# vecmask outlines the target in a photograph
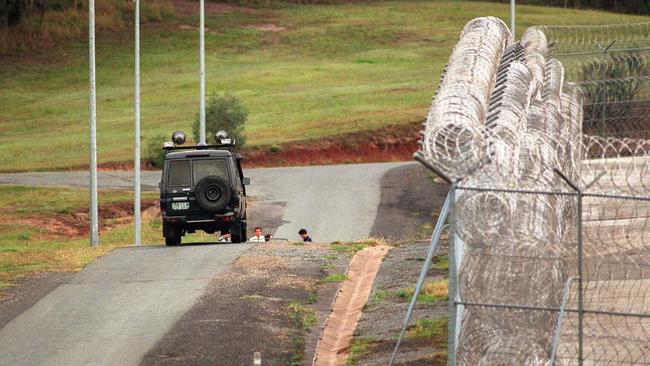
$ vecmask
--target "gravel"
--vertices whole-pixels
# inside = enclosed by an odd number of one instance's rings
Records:
[[[206,291],[192,307],[145,356],[142,365],[183,365],[187,364],[238,365],[252,364],[253,352],[261,352],[263,365],[285,365],[302,363],[309,364],[310,351],[318,339],[319,329],[338,289],[338,284],[319,285],[321,279],[331,273],[344,272],[349,262],[349,256],[331,253],[328,245],[312,243],[298,245],[284,242],[260,243],[245,253],[226,271],[212,279]],[[318,319],[310,331],[291,320],[290,303],[298,303],[313,311]],[[316,292],[319,297],[317,303],[313,302]]]
[[[364,312],[355,332],[355,341],[368,341],[371,345],[370,351],[358,359],[356,365],[386,365],[390,358],[405,317],[410,297],[404,298],[394,295],[397,290],[408,288],[414,288],[426,254],[429,242],[415,242],[402,244],[390,250],[380,268],[374,284],[370,299],[365,308]],[[419,339],[405,339],[401,346],[397,364],[406,365],[427,365],[446,364],[440,362],[440,352],[446,351],[439,345],[435,345]],[[417,302],[411,324],[420,319],[434,319],[446,316],[447,306],[447,301],[425,303]],[[427,281],[435,279],[445,278],[447,274],[445,269],[430,269],[427,275]],[[436,258],[447,253],[444,245],[438,249]],[[383,298],[378,298],[378,294],[384,294]]]

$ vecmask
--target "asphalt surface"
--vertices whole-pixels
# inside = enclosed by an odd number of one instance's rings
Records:
[[[297,230],[304,227],[308,230],[315,241],[323,242],[360,240],[371,235],[382,196],[382,177],[392,169],[402,167],[416,167],[424,172],[418,163],[374,163],[340,165],[245,169],[245,175],[251,178],[251,184],[247,189],[253,201],[267,209],[269,215],[283,215],[278,228],[270,228],[274,237],[298,240]],[[88,186],[88,172],[37,172],[28,173],[0,174],[0,184],[11,184],[45,186],[59,186],[84,188]],[[132,189],[133,172],[100,172],[98,178],[98,187],[105,189]],[[142,190],[157,191],[160,179],[160,171],[148,171],[141,174]],[[256,218],[250,218],[252,223],[256,223]]]
[[[0,365],[66,365],[139,364],[150,349],[149,356],[167,354],[161,339],[177,339],[181,328],[174,326],[180,319],[191,320],[205,311],[196,311],[197,306],[211,306],[200,299],[218,285],[208,283],[229,267],[232,262],[251,245],[192,245],[177,247],[150,247],[118,249],[92,263],[82,271],[53,289],[50,285],[35,286],[28,296],[18,297],[13,306],[0,309],[3,313],[0,335]],[[370,236],[389,236],[394,239],[415,236],[423,224],[430,223],[432,209],[445,196],[445,185],[432,184],[425,169],[416,163],[376,163],[244,170],[253,183],[247,188],[252,208],[248,224],[261,224],[277,238],[298,239],[297,230],[306,227],[316,242],[322,242],[358,240]],[[34,173],[0,174],[0,184],[74,187],[87,188],[88,174],[83,172],[44,172]],[[104,189],[132,189],[132,172],[100,172],[98,186]],[[161,172],[142,172],[142,190],[157,191]],[[200,351],[201,341],[183,351],[189,354]]]
[[[250,248],[249,244],[228,244],[173,247],[147,247],[118,249],[102,257],[74,276],[70,282],[60,285],[27,310],[0,329],[0,365],[137,365],[143,356],[194,303],[204,291],[210,279],[227,268],[241,253]]]

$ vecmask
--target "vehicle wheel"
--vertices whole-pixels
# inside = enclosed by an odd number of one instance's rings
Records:
[[[223,209],[230,201],[232,196],[232,192],[228,183],[226,180],[218,176],[207,176],[202,179],[196,184],[194,193],[197,204],[204,210],[210,212],[217,212]]]
[[[174,236],[170,237],[165,237],[165,242],[167,246],[179,246],[181,243],[181,237],[179,236]]]
[[[245,234],[242,235],[242,225],[240,222],[236,222],[231,224],[230,232],[231,236],[231,242],[234,243],[241,243],[241,242],[246,240],[245,238]]]

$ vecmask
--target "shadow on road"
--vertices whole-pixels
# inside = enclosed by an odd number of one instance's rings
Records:
[[[428,238],[431,234],[431,226],[433,222],[433,217],[443,205],[448,189],[448,184],[433,181],[432,176],[424,167],[418,164],[408,164],[391,169],[385,173],[380,182],[381,190],[381,198],[377,213],[371,232],[372,237],[381,237],[393,240],[407,240]]]

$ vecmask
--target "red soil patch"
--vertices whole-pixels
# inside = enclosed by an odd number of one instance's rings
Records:
[[[245,158],[244,162],[246,167],[262,167],[333,164],[396,161],[411,160],[413,154],[418,148],[419,133],[420,123],[407,125],[393,126],[377,130],[356,132],[322,139],[282,144],[276,147],[261,147],[244,149],[243,154]]]
[[[256,9],[230,4],[218,3],[207,1],[204,4],[206,14],[213,13],[244,12],[242,13],[255,13]],[[173,3],[176,14],[182,16],[190,16],[199,14],[199,1],[179,0],[175,0]]]
[[[419,131],[421,127],[420,122],[403,125],[391,126],[375,130],[355,132],[314,140],[306,140],[281,144],[276,146],[261,146],[242,149],[245,168],[264,167],[317,165],[349,163],[361,163],[411,160],[414,152],[419,149],[418,142],[420,138]],[[102,171],[123,170],[133,170],[133,162],[107,162],[98,165],[98,170]],[[158,168],[153,167],[143,161],[141,170],[157,170]],[[88,169],[88,166],[69,169],[71,170]]]
[[[66,214],[60,214],[53,217],[44,217],[10,218],[6,217],[2,219],[6,222],[10,222],[15,224],[36,227],[43,231],[34,239],[50,239],[73,238],[85,236],[89,234],[89,216],[87,211],[78,210],[77,212]],[[100,231],[104,232],[111,229],[125,224],[131,222],[132,218],[134,202],[130,201],[123,201],[99,206]],[[152,209],[155,210],[158,200],[143,200],[142,205],[143,217],[155,215]]]
[[[273,32],[283,32],[287,30],[287,28],[270,23],[267,23],[263,24],[258,24],[244,27],[247,28],[254,29],[262,31]]]

